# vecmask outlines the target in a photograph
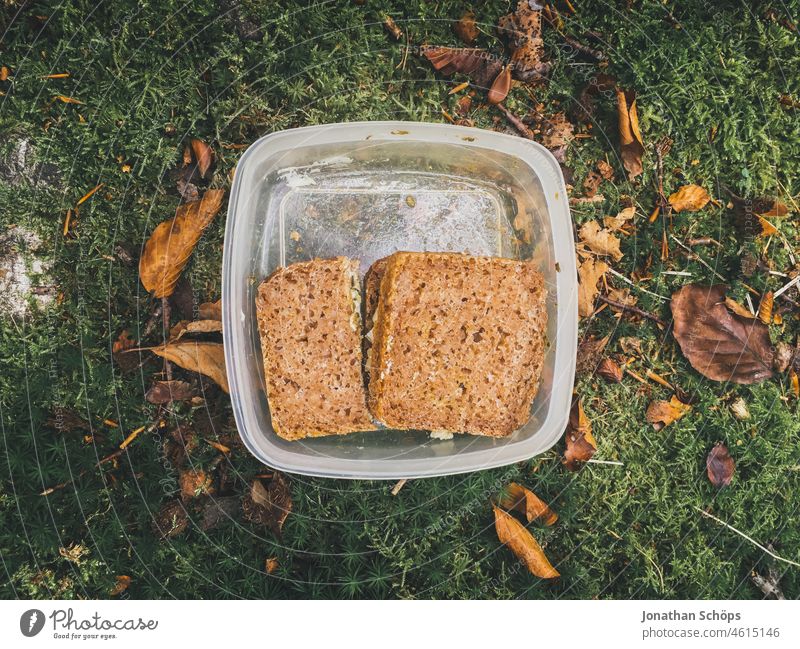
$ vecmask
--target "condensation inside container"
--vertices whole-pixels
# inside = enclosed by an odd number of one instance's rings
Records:
[[[280,266],[306,260],[343,255],[360,260],[362,276],[373,262],[398,250],[419,251],[446,251],[536,260],[549,287],[555,288],[552,242],[546,203],[538,177],[520,159],[491,150],[450,144],[366,142],[350,143],[345,151],[335,145],[300,147],[263,162],[263,181],[253,197],[256,216],[252,241],[250,305],[259,282]],[[274,439],[276,445],[301,444],[307,453],[329,456],[365,458],[375,448],[375,460],[405,454],[425,456],[482,450],[539,427],[548,410],[534,403],[531,419],[524,428],[505,440],[458,435],[452,440],[432,440],[425,432],[382,431],[290,442]],[[552,363],[546,364],[541,383],[549,388],[541,391],[536,401],[545,406],[552,377]],[[255,352],[260,348],[256,326],[250,328]],[[555,318],[551,318],[547,337],[555,339]],[[263,387],[263,370],[258,369]]]

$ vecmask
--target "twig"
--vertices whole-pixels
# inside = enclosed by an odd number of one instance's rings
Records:
[[[692,506],[704,516],[713,520],[734,532],[754,545],[773,558],[779,561],[798,567],[800,567],[800,563],[781,557],[759,543],[749,536],[715,516],[696,506]]]
[[[610,306],[634,313],[655,322],[660,325],[665,327],[667,326],[665,322],[657,316],[638,307],[613,300],[603,295],[599,295],[600,299],[610,305]]]
[[[785,292],[794,286],[800,283],[800,275],[798,275],[778,290],[773,293],[773,298],[777,298],[781,296]]]
[[[496,104],[496,107],[506,118],[525,138],[533,140],[534,138],[533,132],[529,129],[519,117],[513,113],[502,104]]]
[[[627,283],[638,290],[657,298],[663,301],[669,302],[670,298],[665,297],[653,292],[638,285],[628,278],[613,269],[609,268],[607,272]]]
[[[586,461],[589,463],[609,465],[620,466],[624,466],[624,462],[614,461],[602,460],[591,458]]]
[[[169,301],[168,297],[161,297],[162,302],[163,330],[163,340],[167,342],[170,330],[170,321],[171,317]],[[172,370],[171,363],[164,356],[164,371],[166,376],[166,380],[171,381],[172,379]]]
[[[661,257],[662,261],[666,260],[669,255],[669,251],[667,239],[667,232],[671,223],[672,207],[665,195],[663,187],[663,158],[671,149],[673,141],[666,136],[659,139],[656,143],[654,147],[657,160],[657,191],[663,223],[662,240],[662,253]]]
[[[406,483],[408,479],[401,479],[393,486],[391,490],[391,494],[392,496],[396,496]]]
[[[606,56],[602,51],[584,44],[577,40],[569,36],[562,34],[564,41],[571,47],[579,53],[584,55],[598,62],[606,61]]]
[[[724,282],[728,281],[726,278],[714,270],[709,264],[693,251],[684,244],[676,237],[670,233],[670,237],[682,248],[687,251],[692,255],[691,259],[696,261],[705,267],[713,273],[716,277]]]

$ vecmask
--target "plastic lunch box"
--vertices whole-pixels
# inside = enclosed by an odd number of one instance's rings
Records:
[[[473,128],[412,122],[363,122],[299,128],[266,135],[253,144],[239,160],[230,197],[224,245],[223,274],[223,319],[225,356],[234,414],[241,438],[251,453],[265,464],[287,472],[335,478],[397,479],[455,474],[505,465],[530,458],[552,447],[565,430],[571,402],[577,342],[577,286],[572,228],[562,171],[547,149],[526,139]],[[277,267],[304,260],[344,255],[361,260],[361,274],[376,260],[398,250],[463,252],[535,260],[548,286],[548,343],[540,388],[528,424],[505,439],[458,435],[449,440],[433,439],[424,431],[380,431],[287,442],[273,433],[265,391],[254,299],[259,282]]]

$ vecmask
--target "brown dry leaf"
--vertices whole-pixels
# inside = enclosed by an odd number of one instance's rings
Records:
[[[632,206],[623,209],[614,217],[604,217],[604,225],[612,232],[621,231],[635,216],[636,208]]]
[[[708,193],[704,188],[695,184],[691,184],[682,187],[678,190],[669,196],[668,201],[675,212],[695,212],[700,210],[708,204],[711,199]]]
[[[265,570],[267,574],[272,574],[278,569],[279,565],[278,559],[275,557],[270,557],[265,560]]]
[[[565,435],[566,446],[562,462],[569,471],[576,471],[595,454],[597,447],[596,441],[591,432],[592,426],[582,407],[581,398],[576,398],[573,402]]]
[[[578,277],[580,281],[578,295],[578,303],[579,315],[582,317],[589,317],[594,311],[594,302],[599,291],[597,287],[597,283],[605,274],[608,269],[608,265],[601,261],[590,258],[582,263],[578,269]]]
[[[772,320],[772,314],[774,299],[772,290],[764,293],[759,304],[758,313],[758,319],[764,324],[769,324]]]
[[[157,405],[167,404],[176,401],[185,401],[190,399],[196,395],[188,382],[177,380],[169,381],[155,381],[145,395],[146,402]]]
[[[478,38],[479,32],[476,23],[474,11],[467,10],[453,26],[453,31],[463,43],[470,45]]]
[[[792,393],[796,398],[800,398],[800,379],[797,373],[793,367],[789,372],[790,384],[790,388]]]
[[[596,373],[610,383],[619,383],[623,380],[624,370],[613,360],[609,358],[604,358],[599,365]]]
[[[576,376],[580,376],[594,373],[600,362],[602,354],[611,336],[608,335],[599,339],[592,337],[581,341],[578,347],[576,361]]]
[[[221,524],[233,521],[237,518],[241,509],[241,498],[238,496],[227,496],[206,499],[203,505],[203,519],[201,523],[201,529],[207,531],[217,527]]]
[[[126,575],[116,575],[116,581],[115,585],[111,590],[109,594],[112,597],[118,596],[128,589],[132,581],[130,576]]]
[[[152,352],[174,363],[187,370],[200,373],[210,378],[220,386],[228,394],[229,388],[226,374],[223,345],[221,343],[199,342],[192,340],[170,342],[163,346],[148,348]]]
[[[190,469],[179,472],[179,482],[181,497],[185,502],[202,495],[210,495],[214,493],[211,476],[207,475],[202,469]]]
[[[403,31],[397,24],[393,18],[387,14],[384,17],[383,24],[385,29],[390,36],[396,41],[401,39],[403,35]]]
[[[620,240],[610,231],[602,228],[596,221],[592,220],[583,224],[579,231],[579,238],[584,243],[594,252],[600,255],[606,255],[612,257],[616,262],[623,258],[623,254],[620,250]]]
[[[680,401],[674,394],[669,402],[661,400],[654,401],[647,407],[646,418],[656,431],[660,430],[681,418],[690,411],[692,407]]]
[[[495,56],[486,50],[478,48],[459,48],[427,46],[421,49],[421,54],[427,58],[436,71],[448,76],[458,73],[468,76],[475,86],[487,90],[503,68],[502,62]]]
[[[756,317],[753,313],[750,312],[748,308],[743,305],[739,302],[729,297],[725,297],[725,306],[733,313],[744,318],[748,319],[752,319]]]
[[[198,166],[198,170],[202,178],[206,179],[214,163],[215,157],[213,149],[200,139],[193,138],[190,143],[193,154]]]
[[[733,195],[732,200],[734,208],[734,222],[738,235],[743,239],[751,238],[754,234],[758,236],[770,236],[776,234],[779,230],[766,218],[779,218],[788,214],[788,208],[782,203],[772,198],[764,197],[758,197],[754,199],[743,198]]]
[[[495,518],[495,528],[499,540],[510,549],[526,566],[532,575],[545,579],[551,579],[559,577],[560,573],[551,565],[540,545],[526,528],[512,516],[497,507],[493,507]]]
[[[186,333],[207,333],[222,332],[222,324],[221,320],[215,319],[208,319],[204,320],[199,320],[187,323],[185,329]]]
[[[639,127],[636,103],[635,92],[631,90],[624,90],[617,88],[618,127],[620,136],[621,156],[625,168],[631,181],[640,175],[643,171],[642,158],[645,149]]]
[[[256,479],[252,482],[250,493],[243,498],[242,505],[245,518],[252,523],[268,526],[276,536],[280,536],[284,522],[292,510],[292,501],[288,482],[283,474],[276,472],[266,488],[260,479]]]
[[[733,459],[730,455],[727,447],[724,443],[718,442],[711,450],[708,455],[706,461],[708,478],[715,487],[722,488],[730,485],[735,471],[735,463]]]
[[[583,183],[584,192],[585,196],[590,198],[595,196],[599,187],[603,180],[612,180],[614,175],[613,168],[603,159],[597,161],[596,168],[589,172]]]
[[[154,518],[152,526],[154,533],[162,539],[171,538],[180,534],[189,526],[189,519],[188,514],[181,501],[176,499],[165,504]]]
[[[221,299],[215,302],[203,303],[199,304],[198,313],[199,320],[222,320],[222,302]]]
[[[565,163],[567,148],[574,137],[574,126],[567,118],[565,113],[561,112],[550,114],[546,113],[544,104],[539,103],[526,116],[523,121],[529,126],[535,139],[548,149],[560,163]]]
[[[638,300],[637,296],[631,293],[630,288],[623,288],[609,287],[608,293],[608,297],[612,300],[628,306],[634,306],[637,304]],[[622,310],[614,306],[609,307],[616,312],[621,312]]]
[[[515,12],[501,17],[498,22],[498,31],[505,40],[512,53],[510,59],[512,71],[514,78],[523,82],[529,82],[542,79],[550,70],[551,64],[543,61],[544,51],[544,45],[541,37],[542,27],[542,15],[541,6],[528,0],[519,0],[517,7]]]
[[[487,95],[487,100],[489,104],[495,105],[502,102],[507,96],[512,86],[511,71],[510,67],[506,66],[497,76],[494,80]]]
[[[673,333],[687,359],[698,372],[712,380],[748,384],[758,383],[773,376],[772,367],[774,352],[770,339],[768,327],[756,319],[748,319],[733,313],[725,305],[726,285],[703,286],[689,283],[672,295],[671,306],[674,322]]]
[[[140,277],[143,285],[157,298],[169,297],[174,290],[181,273],[202,233],[220,210],[225,190],[217,189],[207,191],[201,200],[179,206],[174,217],[159,224],[145,245],[139,266]]]
[[[502,507],[509,510],[516,510],[525,516],[528,522],[538,519],[546,526],[551,526],[558,520],[558,516],[548,505],[529,489],[517,483],[510,483],[506,488],[504,493],[499,500],[498,504]]]

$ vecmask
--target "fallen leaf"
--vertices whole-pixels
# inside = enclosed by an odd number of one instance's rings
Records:
[[[580,376],[593,374],[598,366],[602,359],[602,353],[611,337],[608,335],[602,338],[596,338],[592,337],[582,340],[578,347],[576,359],[576,376]]]
[[[654,401],[648,406],[646,414],[646,420],[658,431],[680,419],[692,409],[691,405],[688,405],[680,401],[674,394],[669,402],[661,400]]]
[[[508,510],[516,510],[525,516],[528,522],[538,519],[546,526],[552,526],[558,519],[558,515],[543,501],[529,489],[517,483],[512,483],[507,486],[498,503],[502,507]]]
[[[167,404],[176,401],[185,401],[191,399],[195,394],[189,383],[177,380],[170,381],[155,381],[145,395],[146,402],[157,405]]]
[[[628,173],[629,180],[633,180],[643,172],[642,158],[644,151],[644,146],[639,127],[636,103],[635,92],[631,90],[624,90],[617,88],[618,127],[620,136],[621,156],[624,166]]]
[[[609,358],[604,358],[597,368],[597,374],[610,383],[619,383],[623,380],[624,372],[623,370],[616,362]]]
[[[283,474],[276,472],[266,488],[260,479],[256,479],[252,482],[250,493],[243,498],[242,505],[245,518],[252,523],[269,527],[276,536],[280,537],[284,523],[292,509],[292,503],[289,485]]]
[[[270,557],[265,560],[265,570],[267,574],[272,574],[278,569],[279,565],[278,559],[275,557]]]
[[[775,357],[773,363],[773,367],[777,373],[781,373],[785,372],[791,364],[795,354],[795,349],[787,343],[781,341],[776,345],[775,352]]]
[[[541,142],[554,156],[558,162],[565,163],[567,148],[574,137],[574,126],[567,118],[564,112],[549,114],[545,111],[545,104],[539,103],[527,115],[524,119],[525,124],[529,125],[535,140]]]
[[[90,551],[86,546],[79,544],[71,543],[69,547],[59,547],[59,555],[68,561],[77,565],[81,565],[86,555],[88,555]]]
[[[742,397],[738,397],[730,404],[730,408],[734,416],[738,420],[746,420],[750,418],[750,414],[747,405],[745,401]]]
[[[159,224],[145,245],[139,266],[140,277],[143,285],[157,298],[168,297],[174,290],[181,273],[202,233],[220,210],[225,190],[207,190],[201,200],[179,206],[174,217]]]
[[[208,531],[215,528],[227,522],[235,521],[238,516],[241,509],[241,496],[227,496],[225,497],[213,497],[206,500],[203,506],[203,519],[201,523],[201,530]]]
[[[202,320],[222,320],[222,303],[221,299],[215,302],[201,303],[198,308],[198,317]]]
[[[190,143],[193,154],[198,166],[198,169],[202,178],[207,178],[209,172],[214,164],[215,156],[213,149],[200,139],[193,138]]]
[[[745,319],[754,319],[756,316],[746,307],[732,298],[726,296],[725,301],[725,306],[733,313]]]
[[[566,446],[562,462],[569,471],[576,471],[595,454],[597,447],[596,441],[591,432],[592,426],[582,407],[581,398],[575,398],[573,402],[565,435]]]
[[[579,315],[582,317],[589,317],[594,311],[594,303],[598,292],[597,283],[605,274],[609,267],[603,262],[590,258],[581,263],[578,269],[579,286],[578,295],[578,303]]]
[[[551,66],[549,62],[543,61],[544,51],[544,45],[541,37],[542,25],[542,6],[528,0],[519,0],[516,11],[501,17],[498,22],[497,29],[506,42],[511,51],[510,64],[514,78],[523,82],[529,82],[542,79],[549,71]]]
[[[689,283],[672,295],[671,306],[674,321],[673,333],[682,351],[694,369],[709,379],[744,384],[758,383],[773,376],[772,365],[774,353],[770,339],[768,327],[756,319],[748,319],[731,312],[725,305],[726,285],[703,286]]]
[[[551,579],[559,577],[560,573],[552,566],[541,547],[529,531],[518,521],[514,517],[497,507],[493,507],[495,518],[495,527],[498,539],[512,551],[525,565],[532,575],[545,579]]]
[[[643,356],[642,343],[641,339],[631,336],[619,338],[618,343],[620,348],[626,355]]]
[[[706,458],[707,474],[709,479],[714,486],[718,488],[722,488],[730,485],[735,471],[735,463],[733,459],[730,455],[727,447],[724,443],[718,442],[711,450]]]
[[[623,209],[614,217],[604,217],[604,225],[612,232],[618,231],[624,228],[635,216],[636,211],[635,207],[631,206]]]
[[[597,161],[594,169],[590,170],[583,182],[583,187],[585,196],[590,198],[594,196],[603,180],[609,180],[613,179],[613,168],[602,159]]]
[[[154,353],[174,363],[187,370],[200,373],[209,377],[221,387],[228,394],[229,388],[226,374],[223,345],[221,343],[201,342],[190,340],[172,342],[162,346],[147,348]]]
[[[746,240],[754,236],[771,236],[779,231],[767,218],[779,218],[788,214],[788,208],[781,202],[769,197],[745,198],[732,195],[734,222],[737,233],[739,237]]]
[[[502,72],[503,64],[499,59],[486,50],[478,48],[459,48],[427,46],[421,49],[421,54],[427,58],[436,71],[448,76],[458,73],[468,76],[475,86],[484,89],[488,89],[497,76]]]
[[[162,539],[175,537],[185,531],[189,524],[189,519],[188,514],[180,500],[176,499],[165,503],[155,517],[152,526],[154,533]]]
[[[453,31],[463,43],[470,45],[477,39],[479,32],[476,23],[474,11],[467,10],[453,26]]]
[[[620,240],[611,232],[605,229],[602,229],[596,221],[592,220],[583,224],[579,231],[579,238],[584,243],[595,253],[609,256],[616,261],[622,260],[623,254],[620,250]]]
[[[112,597],[118,596],[128,589],[132,581],[130,576],[126,575],[116,575],[116,581],[115,585],[111,590],[109,594]]]
[[[767,291],[763,295],[759,304],[757,317],[765,325],[769,324],[772,320],[772,312],[774,300],[773,293],[772,291]]]
[[[487,100],[489,104],[495,105],[503,101],[506,97],[511,88],[512,83],[510,67],[506,66],[497,76],[494,80],[487,95]]]
[[[678,190],[669,196],[668,201],[675,212],[695,212],[700,210],[708,204],[711,199],[708,193],[704,188],[695,184],[691,184],[682,187]]]
[[[795,398],[800,398],[800,378],[794,368],[791,368],[789,372],[790,386],[791,391]]]
[[[201,495],[208,495],[213,494],[212,478],[205,473],[202,469],[187,469],[179,472],[179,483],[181,498],[186,502]]]

